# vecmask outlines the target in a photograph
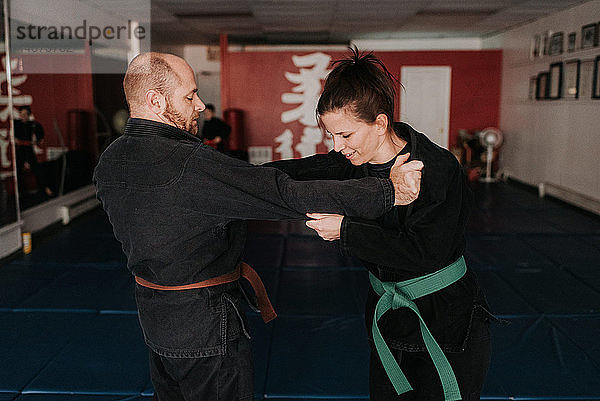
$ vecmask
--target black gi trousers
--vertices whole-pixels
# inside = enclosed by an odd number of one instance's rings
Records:
[[[381,363],[373,342],[369,342],[371,346],[370,371],[370,401],[443,401],[443,391],[439,377],[428,352],[407,352],[394,349],[390,349],[407,379],[414,389],[401,395],[397,395]],[[473,320],[470,335],[464,351],[460,352],[444,352],[456,376],[463,401],[479,401],[481,390],[485,380],[491,358],[491,344],[489,324],[487,319],[478,318]]]
[[[173,358],[161,356],[150,350],[150,372],[155,392],[153,401],[251,401],[253,397],[253,366],[250,340],[242,335],[238,339],[228,342],[226,355],[221,355],[199,358]]]

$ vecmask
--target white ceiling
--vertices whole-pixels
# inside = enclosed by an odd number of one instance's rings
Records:
[[[487,37],[519,25],[585,2],[580,0],[369,0],[152,0],[152,42],[159,45],[192,44],[216,44],[220,33],[228,33],[229,43],[242,44],[348,44],[351,39],[399,39],[412,38]]]

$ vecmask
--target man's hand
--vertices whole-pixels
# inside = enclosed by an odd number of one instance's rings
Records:
[[[323,213],[307,213],[307,216],[313,220],[306,221],[306,225],[317,232],[317,233],[323,240],[331,241],[340,239],[340,233],[342,221],[344,217],[343,215]]]
[[[392,167],[390,173],[390,178],[393,183],[395,191],[395,205],[407,205],[413,202],[419,195],[421,179],[421,171],[424,165],[421,161],[414,160],[405,164],[411,154],[407,153],[397,157],[396,161]]]

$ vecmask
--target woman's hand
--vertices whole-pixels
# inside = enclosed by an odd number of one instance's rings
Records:
[[[344,217],[344,215],[324,213],[307,213],[307,215],[311,220],[306,221],[306,225],[317,232],[318,235],[325,240],[330,241],[339,240],[342,221]]]

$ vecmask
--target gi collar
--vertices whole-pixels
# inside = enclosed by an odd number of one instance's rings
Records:
[[[201,142],[201,138],[179,128],[160,122],[139,118],[129,118],[124,133],[126,135],[142,136],[155,135],[162,137],[179,140],[186,140],[190,141]]]

